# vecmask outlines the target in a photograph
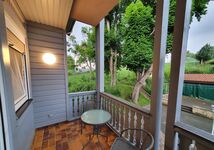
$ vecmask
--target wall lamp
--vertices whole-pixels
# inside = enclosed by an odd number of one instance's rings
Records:
[[[49,65],[51,65],[55,63],[56,62],[56,58],[54,54],[49,53],[45,53],[45,55],[44,53],[42,58],[44,62],[45,63]]]

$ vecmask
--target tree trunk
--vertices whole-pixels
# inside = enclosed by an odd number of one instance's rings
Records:
[[[111,56],[110,54],[110,60],[109,64],[110,74],[111,80],[110,85],[113,86],[113,68],[114,70],[113,65],[113,55],[114,57],[113,53],[113,49],[111,48],[110,47],[110,52]]]
[[[91,74],[92,72],[92,65],[90,61],[89,62],[89,68]]]
[[[140,91],[140,90],[142,86],[143,85],[139,83],[141,82],[137,82],[134,87],[132,94],[132,101],[137,104],[138,102]]]
[[[137,73],[137,81],[141,81],[139,80],[143,77],[141,76],[144,76],[145,70],[143,70],[142,73],[138,71],[137,71],[136,75]]]
[[[89,69],[89,73],[90,71],[89,76],[90,74],[90,79],[92,79],[92,74],[91,63],[88,59],[86,62],[86,64]]]
[[[115,86],[116,84],[116,72],[117,68],[115,66],[115,62],[117,66],[117,57],[116,59],[117,55],[115,58],[115,53],[117,52],[114,52],[113,48],[110,47],[110,56],[109,65],[110,75],[111,79],[110,86]],[[108,32],[110,32],[110,22],[107,18],[106,20],[106,27]]]
[[[152,72],[152,67],[153,69],[152,64],[150,67],[141,77],[136,83],[133,90],[132,95],[132,101],[137,104],[138,102],[140,91],[140,90],[148,77],[149,77]]]
[[[117,73],[116,75],[117,71],[117,52],[115,49],[114,56],[113,69],[112,75],[113,79],[112,82],[112,86],[115,86],[116,84],[116,77]]]

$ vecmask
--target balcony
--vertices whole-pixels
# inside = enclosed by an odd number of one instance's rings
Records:
[[[99,102],[99,108],[108,111],[112,115],[112,119],[106,125],[101,128],[101,132],[108,136],[108,140],[100,136],[100,140],[104,148],[109,150],[116,137],[120,134],[121,130],[128,128],[134,128],[145,129],[149,131],[151,130],[151,115],[147,109],[144,109],[134,104],[122,99],[116,97],[107,93],[101,92],[98,100],[96,91],[87,91],[83,92],[71,93],[69,95],[69,113],[70,117],[69,121],[64,122],[55,124],[48,126],[36,129],[33,145],[32,143],[32,150],[42,149],[59,150],[64,149],[68,150],[77,149],[82,149],[82,146],[87,143],[88,138],[92,133],[92,126],[86,125],[83,129],[83,134],[81,134],[81,130],[80,119],[81,114],[87,110],[93,109],[94,105],[93,104]],[[181,123],[175,124],[175,130],[179,135],[179,149],[188,149],[189,146],[193,144],[197,146],[197,148],[202,149],[212,149],[213,144],[210,140],[194,131],[194,128],[191,128]],[[134,132],[129,132],[123,137],[134,145],[137,146],[144,141],[142,135],[139,135]],[[97,140],[95,137],[93,141],[86,149],[94,149],[98,147]],[[160,143],[160,149],[164,149],[164,136],[161,136]]]
[[[82,149],[82,146],[86,143],[89,136],[92,132],[92,127],[88,125],[83,129],[83,134],[81,135],[80,117],[82,113],[89,109],[93,109],[93,105],[91,105],[91,101],[92,102],[98,103],[97,95],[97,91],[90,91],[86,92],[82,92],[74,93],[69,94],[69,113],[71,117],[69,121],[64,122],[37,129],[35,134],[34,141],[32,145],[32,150],[49,148],[50,149],[58,149],[56,150],[65,149]],[[127,128],[131,128],[148,129],[149,127],[148,120],[149,122],[149,113],[138,106],[121,99],[115,97],[106,93],[100,93],[100,99],[99,104],[101,109],[108,111],[113,116],[109,123],[105,126],[101,128],[101,132],[103,132],[109,137],[106,143],[105,138],[101,138],[101,142],[104,146],[105,149],[110,149],[111,146],[116,137],[120,134],[120,131]],[[134,132],[128,132],[124,137],[134,145],[138,146],[140,143],[144,142],[142,135],[138,135]],[[86,149],[93,149],[97,146],[96,142],[96,138]]]
[[[85,111],[96,108],[106,110],[111,114],[112,118],[101,130],[103,133],[107,133],[108,141],[101,137],[101,142],[106,149],[110,149],[113,142],[123,129],[130,128],[144,129],[151,133],[154,138],[154,150],[164,149],[169,150],[175,149],[183,150],[188,149],[209,150],[213,150],[214,137],[210,134],[180,121],[180,114],[183,109],[190,111],[190,108],[181,108],[181,104],[184,63],[187,46],[188,29],[189,29],[191,2],[188,0],[181,1],[177,0],[175,19],[172,56],[170,82],[167,111],[166,128],[165,135],[161,133],[161,124],[163,85],[164,77],[163,71],[167,37],[167,27],[169,0],[161,0],[155,1],[156,7],[153,57],[152,88],[150,110],[145,109],[132,103],[116,97],[104,92],[104,39],[105,23],[104,19],[105,15],[109,13],[118,2],[117,0],[102,1],[102,0],[87,1],[81,0],[50,1],[46,0],[39,1],[35,0],[28,1],[10,0],[0,1],[0,111],[0,150],[30,150],[51,149],[55,150],[82,149],[92,131],[92,127],[87,125],[83,127],[83,135],[80,131],[80,117]],[[96,90],[92,91],[72,93],[68,93],[67,58],[66,35],[70,33],[76,20],[87,23],[95,27],[96,35],[95,53],[96,61]],[[144,136],[134,131],[129,131],[123,135],[124,139],[131,143],[137,147],[143,143],[150,142],[144,140]],[[93,142],[89,145],[88,149],[94,149],[98,146],[96,137]],[[44,57],[49,56],[48,61]]]

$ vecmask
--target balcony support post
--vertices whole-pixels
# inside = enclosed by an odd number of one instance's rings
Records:
[[[165,55],[166,51],[167,31],[168,24],[169,4],[169,0],[159,0],[157,2],[156,9],[156,13],[155,34],[154,42],[153,59],[153,66],[152,81],[151,108],[151,112],[152,116],[151,121],[152,126],[151,127],[151,131],[154,137],[154,149],[156,150],[160,149],[160,140],[161,124],[162,104],[163,85],[164,77],[164,73]]]
[[[177,0],[176,5],[175,23],[174,27],[173,44],[173,48],[171,62],[170,83],[169,91],[168,104],[167,115],[166,126],[165,145],[165,149],[168,150],[177,149],[178,141],[178,136],[176,132],[175,134],[174,127],[175,122],[180,121],[180,117],[182,100],[183,82],[184,78],[185,58],[186,54],[187,46],[188,35],[190,18],[191,8],[192,1],[190,0]]]
[[[104,92],[104,19],[102,19],[100,23],[96,26],[96,88],[97,96],[96,94],[97,98],[97,106],[99,109],[100,105],[100,92]]]

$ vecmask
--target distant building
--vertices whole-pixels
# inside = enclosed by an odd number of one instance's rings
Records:
[[[213,100],[214,102],[214,74],[185,74],[184,78],[183,95],[188,96],[189,96],[206,100]]]
[[[78,72],[86,72],[90,71],[90,67],[85,63],[80,63],[82,64],[77,64],[75,68],[75,71]],[[91,71],[93,71],[97,68],[96,67],[95,63],[91,63]]]
[[[165,55],[165,63],[171,63],[171,53],[169,53]]]

